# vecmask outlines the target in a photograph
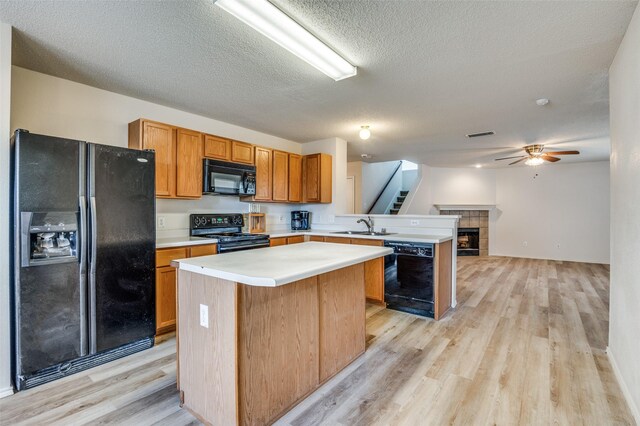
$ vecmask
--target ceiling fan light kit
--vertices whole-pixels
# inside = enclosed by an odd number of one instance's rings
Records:
[[[216,5],[259,32],[336,81],[357,75],[357,68],[343,58],[291,18],[267,0],[215,0]]]
[[[494,161],[499,161],[509,159],[519,159],[508,164],[513,165],[524,161],[526,165],[533,166],[537,166],[543,164],[545,161],[553,163],[562,160],[556,156],[567,155],[577,155],[581,153],[577,150],[563,151],[543,152],[545,147],[541,144],[534,144],[523,147],[527,155],[504,157],[495,159]]]

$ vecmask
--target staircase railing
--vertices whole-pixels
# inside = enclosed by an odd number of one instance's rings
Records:
[[[367,214],[371,214],[371,213],[386,190],[387,188],[391,183],[396,175],[400,170],[402,166],[402,161],[399,161],[399,163],[382,189],[379,193],[375,200],[367,212]]]

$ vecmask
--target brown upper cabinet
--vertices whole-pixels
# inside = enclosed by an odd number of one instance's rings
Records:
[[[236,141],[231,141],[231,161],[239,163],[249,164],[254,165],[254,148],[252,144]]]
[[[255,149],[256,184],[256,193],[253,199],[257,201],[272,201],[273,185],[272,160],[272,150],[270,149],[256,146]]]
[[[332,203],[332,156],[327,154],[319,153],[310,155],[303,156],[303,166],[304,192],[303,196],[304,202],[323,203]]]
[[[161,197],[172,197],[175,193],[175,133],[173,127],[160,123],[144,120],[138,120],[129,124],[129,138],[128,147],[141,150],[146,149],[155,151],[155,170],[156,196]]]
[[[273,150],[273,184],[272,201],[281,201],[285,202],[289,201],[289,154],[286,152]]]
[[[155,151],[156,171],[156,196],[162,198],[202,198],[202,137],[200,133],[148,120],[140,119],[129,124],[129,147],[136,149],[147,149]]]
[[[203,176],[202,157],[202,134],[192,131],[178,128],[176,131],[177,135],[176,142],[176,196],[182,198],[200,198],[202,195]]]
[[[211,135],[204,135],[204,157],[209,158],[215,159],[223,161],[231,161],[231,142],[230,140]]]
[[[302,156],[300,155],[288,153],[289,163],[288,170],[289,168],[288,185],[288,201],[290,202],[297,203],[302,202],[302,186],[303,182],[302,175]]]

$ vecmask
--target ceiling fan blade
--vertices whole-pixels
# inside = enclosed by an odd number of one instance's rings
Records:
[[[526,157],[522,158],[519,160],[509,163],[509,165],[513,165],[521,162],[526,160],[528,157],[529,156],[524,156]]]
[[[548,155],[544,155],[540,157],[543,158],[541,159],[551,162],[556,162],[562,160],[559,158]]]
[[[522,158],[527,156],[510,156],[512,157],[508,157],[498,158],[493,161],[505,160],[507,159]]]
[[[573,151],[561,151],[547,152],[542,155],[546,155],[549,156],[560,155],[575,155],[580,154],[580,152],[576,150],[571,150]]]

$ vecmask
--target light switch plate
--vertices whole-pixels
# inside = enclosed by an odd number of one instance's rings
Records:
[[[209,328],[208,311],[208,306],[206,305],[200,304],[200,324],[202,327]]]

